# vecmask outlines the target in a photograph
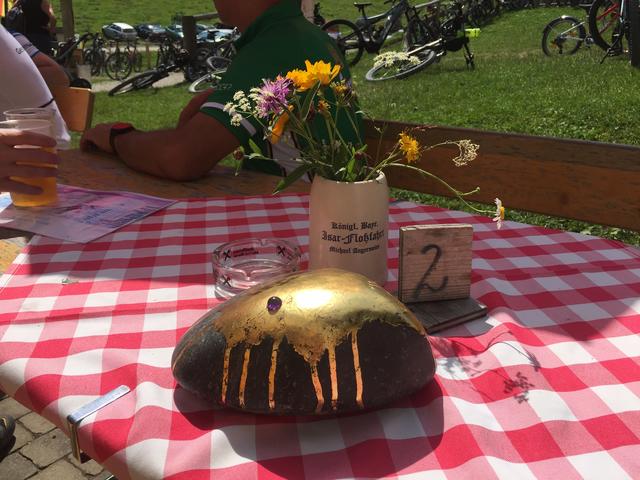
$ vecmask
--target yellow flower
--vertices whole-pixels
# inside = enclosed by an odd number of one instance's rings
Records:
[[[326,63],[322,61],[318,61],[313,64],[307,59],[305,63],[308,75],[315,81],[319,81],[324,86],[329,85],[332,80],[337,76],[341,69],[340,65],[335,65],[332,67],[331,63]]]
[[[420,146],[417,140],[413,137],[402,131],[399,135],[399,139],[398,144],[401,151],[403,152],[408,163],[413,163],[419,158],[420,154]]]
[[[292,81],[298,91],[306,91],[314,85],[316,81],[308,72],[298,69],[294,69],[286,74],[286,78]]]
[[[332,87],[337,98],[345,98],[349,93],[350,89],[348,85],[343,81],[333,84]]]
[[[496,207],[496,214],[494,218],[493,219],[494,222],[497,222],[497,227],[499,230],[502,226],[502,223],[505,217],[505,210],[500,199],[496,197],[495,201]]]
[[[271,134],[269,140],[272,144],[276,144],[281,138],[287,124],[289,120],[289,114],[286,112],[282,113],[282,114],[271,128]],[[293,111],[293,106],[289,105],[289,111]]]
[[[326,116],[329,112],[330,108],[329,104],[326,100],[322,99],[318,101],[317,108],[320,113]]]

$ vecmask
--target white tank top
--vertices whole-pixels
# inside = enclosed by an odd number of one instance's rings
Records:
[[[57,143],[57,148],[62,149],[69,148],[70,136],[65,123],[60,114],[50,91],[32,59],[36,55],[43,55],[23,35],[9,33],[4,27],[0,26],[0,119],[4,119],[2,112],[15,108],[25,108],[44,107],[50,109],[54,112],[54,132]]]

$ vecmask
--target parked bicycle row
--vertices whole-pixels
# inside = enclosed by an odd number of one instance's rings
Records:
[[[542,50],[548,56],[565,56],[575,54],[583,44],[588,48],[593,45],[599,46],[604,52],[601,64],[605,57],[619,55],[628,50],[630,39],[630,24],[627,2],[620,0],[594,0],[591,5],[579,5],[586,11],[586,19],[582,20],[570,15],[563,15],[551,21],[544,28],[542,38]]]
[[[86,33],[58,45],[55,57],[60,64],[67,65],[71,60],[74,49],[79,49],[82,53],[81,63],[90,66],[91,76],[99,76],[105,74],[113,80],[125,80],[133,73],[138,73],[142,71],[144,66],[152,65],[156,68],[162,65],[168,66],[177,62],[179,57],[184,57],[182,41],[166,36],[150,47],[147,43],[143,50],[136,39],[110,39],[100,34]],[[193,81],[208,71],[205,62],[206,58],[213,56],[231,57],[233,47],[231,41],[237,35],[233,29],[208,27],[207,37],[198,40],[195,55],[181,68],[184,72],[186,80]]]
[[[387,11],[373,15],[368,15],[366,10],[370,3],[354,3],[360,15],[353,21],[345,19],[336,19],[328,22],[322,27],[335,40],[350,66],[358,63],[365,52],[377,54],[384,52],[375,58],[373,67],[365,74],[368,81],[379,81],[394,78],[403,78],[419,71],[437,61],[449,52],[462,50],[466,61],[466,65],[471,69],[475,67],[474,56],[469,47],[469,32],[479,32],[478,28],[468,29],[487,22],[501,11],[500,0],[458,0],[447,2],[436,0],[417,5],[410,4],[408,0],[388,0],[383,3],[391,5]],[[470,17],[469,12],[475,7],[482,6],[482,15],[476,12],[475,17]]]
[[[226,70],[236,52],[234,42],[239,36],[237,29],[227,29],[219,28],[216,33],[214,42],[204,43],[199,43],[192,56],[180,44],[166,40],[159,47],[156,66],[152,69],[136,75],[127,79],[109,91],[109,96],[117,95],[136,90],[147,88],[162,79],[168,77],[171,72],[183,71],[185,80],[191,83],[189,89],[193,93],[212,87]]]

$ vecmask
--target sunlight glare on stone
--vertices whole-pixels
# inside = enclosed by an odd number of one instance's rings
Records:
[[[322,288],[310,290],[304,290],[296,293],[294,297],[294,301],[298,308],[305,309],[313,309],[327,304],[332,299],[332,292]]]

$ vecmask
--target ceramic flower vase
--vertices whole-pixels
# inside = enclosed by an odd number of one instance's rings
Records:
[[[376,179],[358,182],[341,182],[329,180],[316,175],[312,184],[310,196],[309,241],[309,269],[333,267],[362,274],[384,287],[387,279],[388,205],[389,192],[385,175],[381,172]]]

